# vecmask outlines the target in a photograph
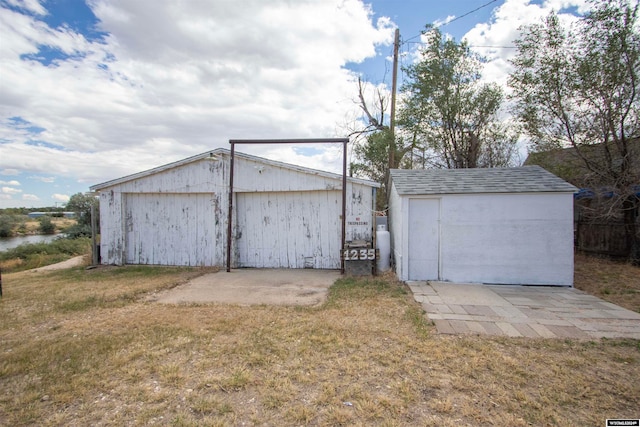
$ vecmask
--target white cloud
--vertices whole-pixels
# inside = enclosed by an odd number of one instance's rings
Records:
[[[514,42],[521,34],[520,27],[540,22],[553,11],[560,12],[573,8],[580,13],[586,12],[586,0],[547,0],[542,5],[536,4],[531,4],[529,0],[505,0],[503,4],[494,10],[492,18],[489,22],[478,24],[468,32],[463,37],[475,51],[479,53],[488,60],[483,73],[483,79],[494,82],[506,88],[508,76],[512,69],[509,61],[517,52]],[[577,19],[572,13],[561,13],[560,18],[568,25]]]
[[[47,176],[49,177],[42,176],[44,177],[36,176],[32,176],[29,178],[45,183],[51,183],[55,182],[55,177]]]
[[[11,5],[19,8],[24,9],[32,13],[39,15],[46,15],[47,13],[46,9],[42,6],[38,0],[7,0],[7,3]]]
[[[17,180],[8,181],[4,181],[0,180],[0,185],[21,186],[20,182],[16,181]]]
[[[0,59],[3,64],[3,83],[0,88],[0,139],[7,142],[0,144],[0,168],[39,174],[71,177],[90,185],[200,153],[216,147],[228,147],[229,138],[275,138],[344,136],[336,133],[336,126],[353,107],[354,75],[343,67],[349,61],[358,62],[374,55],[376,45],[392,43],[394,28],[387,18],[372,23],[370,8],[358,0],[308,0],[300,2],[266,0],[202,2],[95,0],[89,4],[100,21],[100,29],[109,34],[104,43],[92,41],[66,27],[52,29],[33,17],[0,8]],[[77,57],[45,66],[38,62],[19,59],[22,54],[35,54],[43,44]],[[43,130],[36,137],[47,144],[28,143],[33,137],[29,127],[7,125],[7,118],[18,117]],[[292,152],[282,149],[277,155],[290,156]],[[295,161],[295,157],[283,157],[278,160]],[[257,154],[273,151],[264,147]],[[29,2],[32,11],[38,3]]]
[[[0,192],[4,194],[9,194],[9,195],[21,193],[22,191],[22,190],[10,187],[5,187],[7,186],[0,188]]]
[[[562,12],[567,10],[576,9],[578,13],[583,14],[589,10],[589,4],[587,0],[545,0],[544,5],[545,9],[553,10],[557,12]]]
[[[27,201],[38,201],[41,199],[37,196],[32,194],[23,194],[22,196],[22,200]]]
[[[435,27],[439,27],[447,24],[452,21],[456,18],[455,15],[449,15],[443,20],[437,20],[432,23],[433,26]]]
[[[19,174],[19,171],[16,169],[2,169],[4,170],[0,170],[0,175],[10,176],[14,176]]]
[[[70,198],[70,196],[63,194],[58,194],[56,193],[51,196],[52,199],[59,202],[68,202]]]

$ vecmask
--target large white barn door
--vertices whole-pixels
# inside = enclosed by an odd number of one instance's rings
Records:
[[[151,194],[139,193],[137,194],[126,194],[125,203],[125,229],[126,263],[131,264],[175,265],[186,266],[209,266],[216,265],[215,254],[215,224],[213,213],[211,194],[171,194],[155,193]]]
[[[307,191],[303,192],[275,192],[237,193],[236,251],[239,267],[276,268],[303,268],[336,269],[340,268],[341,221],[341,191]]]
[[[440,202],[438,199],[409,199],[408,228],[408,274],[409,280],[439,280],[439,236]]]

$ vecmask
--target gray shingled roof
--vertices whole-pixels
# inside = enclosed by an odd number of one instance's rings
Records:
[[[577,188],[539,166],[525,166],[514,168],[499,168],[414,170],[396,169],[391,170],[391,177],[396,189],[400,195],[464,194],[471,193],[514,193],[547,192],[576,192]]]

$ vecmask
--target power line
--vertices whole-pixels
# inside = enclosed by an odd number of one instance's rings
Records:
[[[510,46],[490,45],[467,45],[467,47],[472,48],[486,48],[505,49],[517,49],[517,46]],[[404,44],[409,44],[407,45],[414,44],[423,45],[427,43],[421,42],[416,42],[418,41],[414,42],[404,42]]]
[[[485,48],[504,49],[517,49],[517,46],[501,46],[481,45],[468,45],[469,48]]]
[[[433,28],[440,28],[465,17],[489,5],[498,1],[499,0],[492,0],[476,8],[457,17],[451,20],[434,26]],[[403,43],[406,43],[416,38],[420,37],[423,33],[416,35],[405,40]]]
[[[438,27],[444,26],[456,21],[473,13],[499,0],[492,0],[482,5],[477,8],[462,15],[440,25]]]

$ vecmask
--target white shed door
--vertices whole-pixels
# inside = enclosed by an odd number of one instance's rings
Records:
[[[211,194],[154,194],[126,194],[125,203],[125,215],[126,263],[131,264],[198,266],[209,266],[216,265],[215,254],[215,223],[213,213],[213,198]]]
[[[341,222],[340,218],[342,206],[340,191],[307,191],[303,192],[277,192],[237,193],[237,209],[236,250],[239,267],[274,268],[303,268],[336,269],[340,267]]]
[[[408,228],[408,274],[409,280],[439,280],[439,221],[440,203],[438,199],[409,199]]]

